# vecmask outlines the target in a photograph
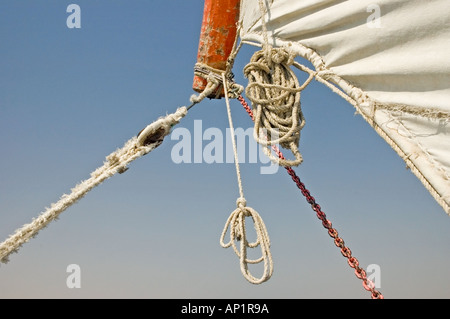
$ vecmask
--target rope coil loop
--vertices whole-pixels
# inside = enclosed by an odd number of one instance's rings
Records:
[[[294,61],[295,55],[287,48],[273,48],[267,45],[262,50],[255,52],[250,61],[244,69],[244,76],[250,81],[245,92],[250,101],[255,112],[254,136],[257,142],[264,146],[264,152],[274,162],[282,166],[298,166],[303,160],[298,148],[301,130],[306,123],[300,105],[300,92],[307,86],[314,76],[312,72]],[[280,159],[272,154],[270,147],[277,144],[286,149],[290,149],[295,158],[294,160]],[[301,86],[291,66],[292,65],[310,74],[308,78]]]
[[[252,208],[246,206],[246,200],[241,196],[237,201],[237,208],[232,212],[227,221],[223,230],[220,240],[221,246],[225,248],[232,247],[234,251],[239,258],[241,271],[244,277],[251,283],[256,284],[260,284],[268,280],[271,276],[273,272],[273,263],[270,248],[270,241],[268,233],[264,223],[259,214]],[[245,218],[251,216],[257,236],[254,242],[248,243],[245,226]],[[262,276],[259,278],[254,277],[250,272],[248,268],[248,264],[256,264],[264,262],[264,270]],[[260,246],[262,255],[257,259],[247,259],[247,248],[255,248]],[[223,241],[229,229],[230,239],[227,243]],[[238,249],[236,241],[241,242]]]

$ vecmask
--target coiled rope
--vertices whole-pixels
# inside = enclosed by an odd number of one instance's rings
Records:
[[[249,83],[246,89],[246,95],[249,99],[255,112],[254,137],[263,147],[265,154],[274,162],[282,166],[298,166],[303,160],[298,148],[301,130],[306,123],[300,107],[300,93],[311,81],[314,77],[314,72],[294,61],[295,55],[291,53],[285,48],[266,48],[255,52],[250,61],[244,68],[244,74]],[[277,144],[286,149],[290,149],[295,158],[294,160],[280,159],[272,154],[270,147]],[[310,73],[307,79],[301,86],[291,66],[294,66],[301,70]]]
[[[252,108],[255,112],[254,136],[257,142],[262,145],[265,153],[273,162],[285,167],[290,166],[298,166],[303,160],[298,148],[301,130],[306,123],[300,105],[300,98],[301,92],[311,81],[316,73],[295,61],[296,54],[288,47],[273,48],[269,43],[265,18],[266,8],[263,1],[259,0],[260,11],[264,42],[260,51],[255,52],[250,61],[244,68],[244,75],[249,82],[245,92],[252,105]],[[274,156],[271,151],[271,147],[278,144],[284,149],[290,149],[295,159],[291,160]],[[301,86],[291,66],[310,74]]]

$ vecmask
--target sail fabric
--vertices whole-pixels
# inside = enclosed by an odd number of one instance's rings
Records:
[[[326,0],[263,0],[242,0],[240,15],[240,41],[283,47],[310,61],[316,70],[316,79],[325,81],[345,93],[349,101],[386,142],[403,158],[408,166],[422,182],[446,213],[450,214],[450,0],[350,0],[346,1]],[[265,11],[264,20],[260,18]]]

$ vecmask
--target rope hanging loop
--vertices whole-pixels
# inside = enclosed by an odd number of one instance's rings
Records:
[[[287,47],[274,48],[266,44],[262,50],[255,52],[250,61],[244,68],[244,75],[249,82],[245,92],[250,101],[255,112],[254,139],[264,147],[265,154],[274,162],[282,166],[298,166],[303,160],[298,148],[301,130],[306,123],[300,105],[300,93],[310,82],[314,77],[313,72],[294,61],[295,53]],[[290,149],[295,158],[294,160],[280,159],[271,153],[271,146],[277,144],[286,149]],[[301,86],[291,66],[294,66],[310,74],[307,79]]]
[[[246,206],[240,172],[238,155],[237,151],[233,124],[229,99],[237,92],[230,92],[228,89],[228,82],[224,71],[222,74],[222,82],[224,89],[224,94],[230,127],[230,133],[232,140],[233,149],[240,196],[236,201],[237,209],[232,212],[226,223],[220,239],[221,246],[225,248],[232,246],[236,254],[240,260],[240,266],[242,274],[250,283],[257,284],[263,283],[269,279],[273,272],[273,266],[272,257],[270,251],[270,240],[264,222],[258,213],[253,209]],[[247,239],[245,224],[245,218],[251,217],[253,221],[257,237],[255,242],[249,243]],[[264,260],[264,271],[260,279],[255,277],[249,272],[248,264],[254,264],[262,262]],[[247,248],[256,248],[257,246],[261,247],[262,256],[255,260],[247,259]],[[224,244],[224,237],[230,228],[230,241]],[[239,250],[236,245],[236,241],[240,242]]]
[[[252,208],[246,206],[246,200],[241,196],[237,201],[237,207],[230,215],[226,223],[220,239],[220,243],[222,247],[227,248],[231,246],[240,260],[240,266],[243,276],[251,283],[256,284],[260,284],[268,280],[272,276],[273,270],[273,263],[270,248],[270,239],[267,230],[263,221],[259,214]],[[245,226],[245,219],[248,217],[252,218],[257,237],[254,242],[248,242]],[[256,264],[264,262],[264,270],[262,276],[259,278],[254,277],[249,271],[248,264]],[[260,246],[262,255],[257,259],[247,259],[247,248],[255,248]],[[224,239],[228,230],[230,234],[230,241],[225,244]],[[239,242],[239,249],[237,246],[237,242]]]

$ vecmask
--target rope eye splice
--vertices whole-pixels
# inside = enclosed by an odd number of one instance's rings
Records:
[[[167,136],[170,132],[172,127],[178,123],[182,117],[186,115],[189,109],[197,103],[193,103],[187,107],[183,106],[178,108],[175,113],[167,115],[148,125],[138,133],[136,137],[138,146],[146,146],[153,145],[154,148],[158,147],[163,141],[165,136]]]

